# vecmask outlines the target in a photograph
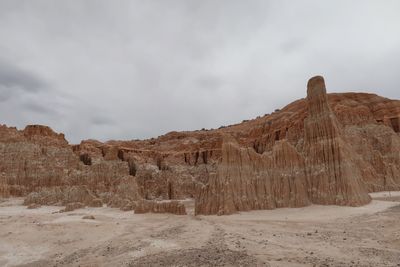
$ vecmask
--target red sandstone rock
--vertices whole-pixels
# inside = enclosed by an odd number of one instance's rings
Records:
[[[334,114],[329,107],[327,99],[324,81],[322,77],[318,76],[313,78],[308,82],[307,89],[308,116],[305,120],[305,139],[304,148],[309,185],[309,195],[312,202],[318,204],[332,204],[357,206],[365,204],[371,201],[363,182],[362,177],[361,164],[356,160],[357,156],[351,145],[342,138],[343,132]]]
[[[222,160],[218,167],[217,174],[211,177],[208,185],[201,189],[196,199],[196,214],[216,214],[220,215],[233,213],[237,211],[242,211],[260,209],[272,209],[278,207],[297,207],[304,206],[309,204],[306,187],[306,176],[304,160],[290,144],[285,141],[279,142],[271,153],[258,154],[251,148],[240,148],[238,144],[231,138],[227,138],[222,147]]]
[[[51,128],[47,126],[37,125],[28,125],[23,131],[24,136],[30,141],[36,143],[43,144],[49,146],[68,146],[68,142],[65,139],[64,134],[58,134],[54,132]]]
[[[69,145],[62,134],[57,134],[46,126],[27,126],[23,131],[0,124],[0,197],[27,196],[25,203],[52,204],[63,205],[79,201],[89,206],[93,199],[101,199],[102,203],[115,207],[131,209],[136,201],[141,199],[156,200],[167,200],[191,198],[199,194],[196,206],[201,214],[217,213],[226,214],[241,210],[306,205],[310,202],[326,204],[358,205],[368,202],[365,191],[400,190],[400,101],[383,98],[373,94],[355,93],[325,94],[325,90],[320,90],[321,78],[310,81],[307,99],[300,99],[269,115],[218,129],[187,132],[172,132],[156,138],[145,140],[99,142],[94,140],[83,141],[78,145]],[[212,205],[207,203],[217,197],[219,201]],[[223,136],[230,136],[232,140],[223,142]],[[235,185],[241,185],[244,189],[238,189]],[[229,190],[222,193],[216,190]],[[229,185],[222,183],[229,180]]]

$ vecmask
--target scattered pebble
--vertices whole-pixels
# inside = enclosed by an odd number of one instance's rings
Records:
[[[82,217],[82,219],[86,219],[95,220],[95,217],[92,215],[86,215]]]

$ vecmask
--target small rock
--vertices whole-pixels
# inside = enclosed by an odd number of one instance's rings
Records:
[[[41,207],[41,205],[36,203],[32,203],[28,205],[27,208],[28,209],[36,209]]]
[[[92,215],[86,215],[82,217],[82,219],[86,219],[95,220],[95,217]]]
[[[83,204],[79,202],[76,202],[72,203],[68,203],[65,208],[66,209],[64,209],[59,212],[67,212],[82,208],[84,207],[84,204]]]
[[[89,204],[90,207],[102,207],[103,205],[102,200],[99,198],[94,198]]]

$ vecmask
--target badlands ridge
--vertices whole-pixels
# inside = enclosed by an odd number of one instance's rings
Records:
[[[33,207],[41,205],[61,205],[70,210],[84,206],[98,207],[102,205],[140,212],[186,214],[185,206],[180,200],[195,198],[195,214],[209,215],[213,214],[224,215],[242,211],[306,206],[312,204],[354,206],[360,206],[371,202],[370,192],[400,190],[400,101],[387,99],[373,94],[353,93],[327,94],[323,77],[318,76],[310,79],[307,85],[307,96],[288,105],[282,109],[255,119],[213,130],[203,130],[188,132],[171,132],[157,138],[142,140],[101,142],[87,139],[78,145],[69,145],[62,134],[56,133],[47,126],[29,125],[23,131],[0,124],[0,197],[24,197],[24,204]]]

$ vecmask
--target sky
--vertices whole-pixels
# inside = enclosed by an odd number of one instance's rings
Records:
[[[317,0],[275,1],[259,0],[157,0],[118,0],[112,1],[90,0],[61,1],[45,0],[0,0],[0,123],[22,129],[28,124],[44,124],[59,132],[63,132],[70,143],[78,143],[83,139],[97,139],[103,141],[114,139],[126,140],[156,137],[171,131],[217,128],[269,113],[305,96],[307,80],[314,75],[324,75],[328,92],[371,92],[394,99],[400,99],[400,1],[338,0],[323,1]]]

